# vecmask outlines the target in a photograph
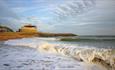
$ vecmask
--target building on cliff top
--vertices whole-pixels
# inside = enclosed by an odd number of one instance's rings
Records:
[[[19,29],[19,32],[38,32],[37,29],[37,27],[30,24],[28,25],[24,25],[26,26],[21,27],[21,29]]]

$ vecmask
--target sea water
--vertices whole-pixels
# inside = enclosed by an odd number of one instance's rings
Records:
[[[56,55],[56,57],[58,57],[57,55],[69,58],[71,58],[77,61],[86,63],[91,64],[96,64],[100,65],[104,67],[108,70],[114,70],[115,68],[115,37],[113,36],[78,36],[80,37],[76,36],[78,37],[70,37],[68,38],[70,39],[65,39],[69,37],[61,37],[44,38],[37,38],[39,37],[31,38],[27,38],[12,40],[5,41],[4,45],[5,44],[10,45],[23,46],[27,46],[32,48],[37,49],[38,52],[46,54],[50,53],[48,54],[52,55],[50,54]],[[81,69],[78,70],[99,70],[95,68],[97,67],[95,67],[90,69],[82,69],[82,66]],[[69,68],[65,66],[66,69],[70,70]],[[72,62],[73,66],[76,66],[73,63],[75,62]],[[66,62],[66,60],[64,60],[62,61]],[[56,67],[56,65],[53,66]],[[64,66],[62,65],[61,65],[62,67]],[[68,62],[67,60],[67,62],[66,65]],[[63,38],[63,40],[61,39]]]

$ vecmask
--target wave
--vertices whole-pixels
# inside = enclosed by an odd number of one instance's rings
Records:
[[[61,55],[71,57],[77,60],[82,61],[89,63],[94,63],[104,65],[102,66],[107,67],[108,70],[114,70],[115,68],[115,49],[105,49],[103,48],[99,49],[101,48],[81,47],[76,45],[70,44],[61,44],[63,43],[55,44],[49,43],[49,42],[44,40],[41,38],[42,39],[36,38],[29,38],[27,39],[23,39],[13,40],[9,40],[4,43],[10,45],[15,45],[19,46],[17,45],[24,46],[29,46],[29,47],[37,49],[39,52],[44,53],[42,52],[53,54]],[[52,40],[54,40],[53,38]]]
[[[115,50],[113,49],[105,49],[91,48],[87,48],[77,47],[66,45],[52,44],[44,43],[40,45],[39,48],[37,48],[40,52],[53,53],[62,55],[71,57],[77,60],[86,62],[91,63],[95,63],[100,64],[108,68],[108,70],[112,70],[115,69]]]
[[[39,37],[38,39],[38,37],[35,39],[42,40],[46,40],[50,41],[48,40],[52,41],[56,41],[61,40],[59,38],[51,37],[47,38],[49,37],[44,38],[46,37]]]
[[[58,40],[63,41],[115,41],[115,39],[111,38],[81,38],[75,37],[71,37],[69,38],[61,38]]]

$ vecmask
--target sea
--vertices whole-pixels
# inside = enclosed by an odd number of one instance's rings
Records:
[[[35,70],[115,70],[115,36],[75,36],[73,37],[37,37],[29,38],[15,39],[9,40],[2,42],[1,40],[0,45],[0,55],[1,53],[0,60],[1,58],[0,63],[1,61],[0,68],[3,70],[32,70],[30,69]]]

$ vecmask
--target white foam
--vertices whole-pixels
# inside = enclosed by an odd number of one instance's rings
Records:
[[[56,55],[52,55],[48,54],[40,53],[36,50],[34,50],[30,48],[28,49],[29,48],[24,48],[19,46],[15,47],[9,46],[2,46],[4,47],[0,47],[0,70],[10,70],[8,69],[13,70],[32,70],[30,69],[37,70],[107,70],[97,65],[89,64],[82,62],[77,61],[71,58],[68,58]],[[8,66],[4,65],[6,64],[10,66]]]
[[[79,60],[83,60],[85,62],[92,63],[96,63],[101,64],[109,68],[113,68],[111,67],[115,68],[115,49],[106,49],[92,48],[86,47],[88,48],[84,47],[85,48],[81,47],[72,45],[64,44],[51,44],[47,42],[49,41],[45,41],[48,39],[42,39],[42,40],[38,38],[27,38],[29,39],[24,38],[24,39],[13,40],[9,40],[5,42],[5,44],[14,45],[28,46],[34,48],[38,49],[38,51],[43,53],[43,52],[55,54],[58,54],[71,57],[76,59]],[[109,64],[109,66],[106,65]]]
[[[77,47],[77,46],[73,48],[74,47],[63,47],[66,45],[62,46],[64,45],[58,45],[60,44],[57,45],[47,44],[43,43],[45,44],[39,46],[38,50],[44,52],[49,53],[58,54],[71,57],[76,59],[79,60],[83,60],[84,62],[93,63],[97,63],[109,68],[115,68],[115,50],[113,49],[105,49],[93,48],[89,48]]]

